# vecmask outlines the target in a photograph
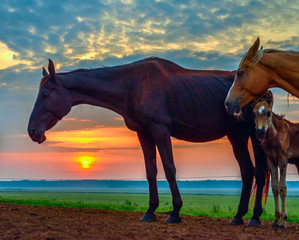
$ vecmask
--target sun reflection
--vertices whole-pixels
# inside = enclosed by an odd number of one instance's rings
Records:
[[[95,161],[95,157],[91,156],[83,155],[82,156],[78,156],[77,159],[77,160],[82,168],[84,169],[88,169],[91,168],[92,163],[96,162]]]

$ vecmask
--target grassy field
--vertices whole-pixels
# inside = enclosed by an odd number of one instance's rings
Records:
[[[105,209],[128,211],[146,211],[148,206],[148,194],[102,193],[67,193],[45,192],[0,192],[0,202],[45,206],[58,206],[80,208]],[[228,218],[233,217],[237,210],[239,200],[238,196],[199,195],[198,195],[182,195],[183,201],[183,207],[180,214],[195,216],[204,216]],[[299,197],[288,197],[286,202],[288,217],[288,222],[299,222]],[[156,212],[168,212],[172,210],[172,204],[171,195],[167,194],[160,194],[160,205]],[[261,219],[264,220],[274,220],[274,202],[273,197],[269,197],[268,201]],[[252,215],[252,208],[244,218],[250,218]]]

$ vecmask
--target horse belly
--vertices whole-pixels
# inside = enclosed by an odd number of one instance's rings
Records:
[[[211,124],[212,125],[206,124],[201,126],[197,126],[197,127],[177,122],[173,121],[172,123],[171,130],[171,136],[172,136],[178,139],[193,142],[206,142],[216,140],[221,138],[225,136],[227,133],[226,129],[223,127]]]

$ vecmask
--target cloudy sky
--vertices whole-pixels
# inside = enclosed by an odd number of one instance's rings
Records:
[[[264,48],[270,48],[299,50],[299,0],[250,1],[242,0],[213,1],[207,0],[196,1],[146,0],[93,0],[87,1],[69,0],[26,0],[2,0],[0,9],[0,178],[5,179],[146,179],[142,154],[135,133],[126,129],[121,117],[115,113],[104,109],[85,105],[74,107],[66,117],[47,133],[47,142],[39,145],[30,141],[26,131],[28,120],[36,97],[41,76],[41,67],[46,66],[49,58],[53,60],[58,73],[79,68],[90,68],[119,65],[152,56],[167,58],[186,68],[233,70],[237,68],[241,56],[251,45],[259,35]],[[209,178],[225,179],[240,175],[238,166],[233,156],[231,147],[225,138],[209,143],[193,144],[173,139],[174,150],[178,179]],[[288,105],[286,92],[274,88],[275,98],[274,112],[286,114],[287,118],[294,121],[299,121],[299,100],[291,97]],[[293,167],[289,167],[288,179],[299,180],[298,176],[291,175],[296,172]],[[159,177],[163,179],[164,175],[159,163]]]

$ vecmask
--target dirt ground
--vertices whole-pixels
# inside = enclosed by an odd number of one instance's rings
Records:
[[[288,231],[276,230],[271,229],[271,222],[263,220],[261,228],[252,228],[245,226],[228,226],[228,219],[182,216],[182,223],[178,224],[166,224],[162,221],[168,216],[165,214],[157,214],[157,222],[151,223],[146,223],[138,222],[143,213],[139,212],[125,212],[105,210],[80,209],[56,207],[44,207],[19,205],[0,203],[0,239],[101,239],[218,239],[250,239],[254,240],[259,239],[299,239],[299,224],[288,223]]]

